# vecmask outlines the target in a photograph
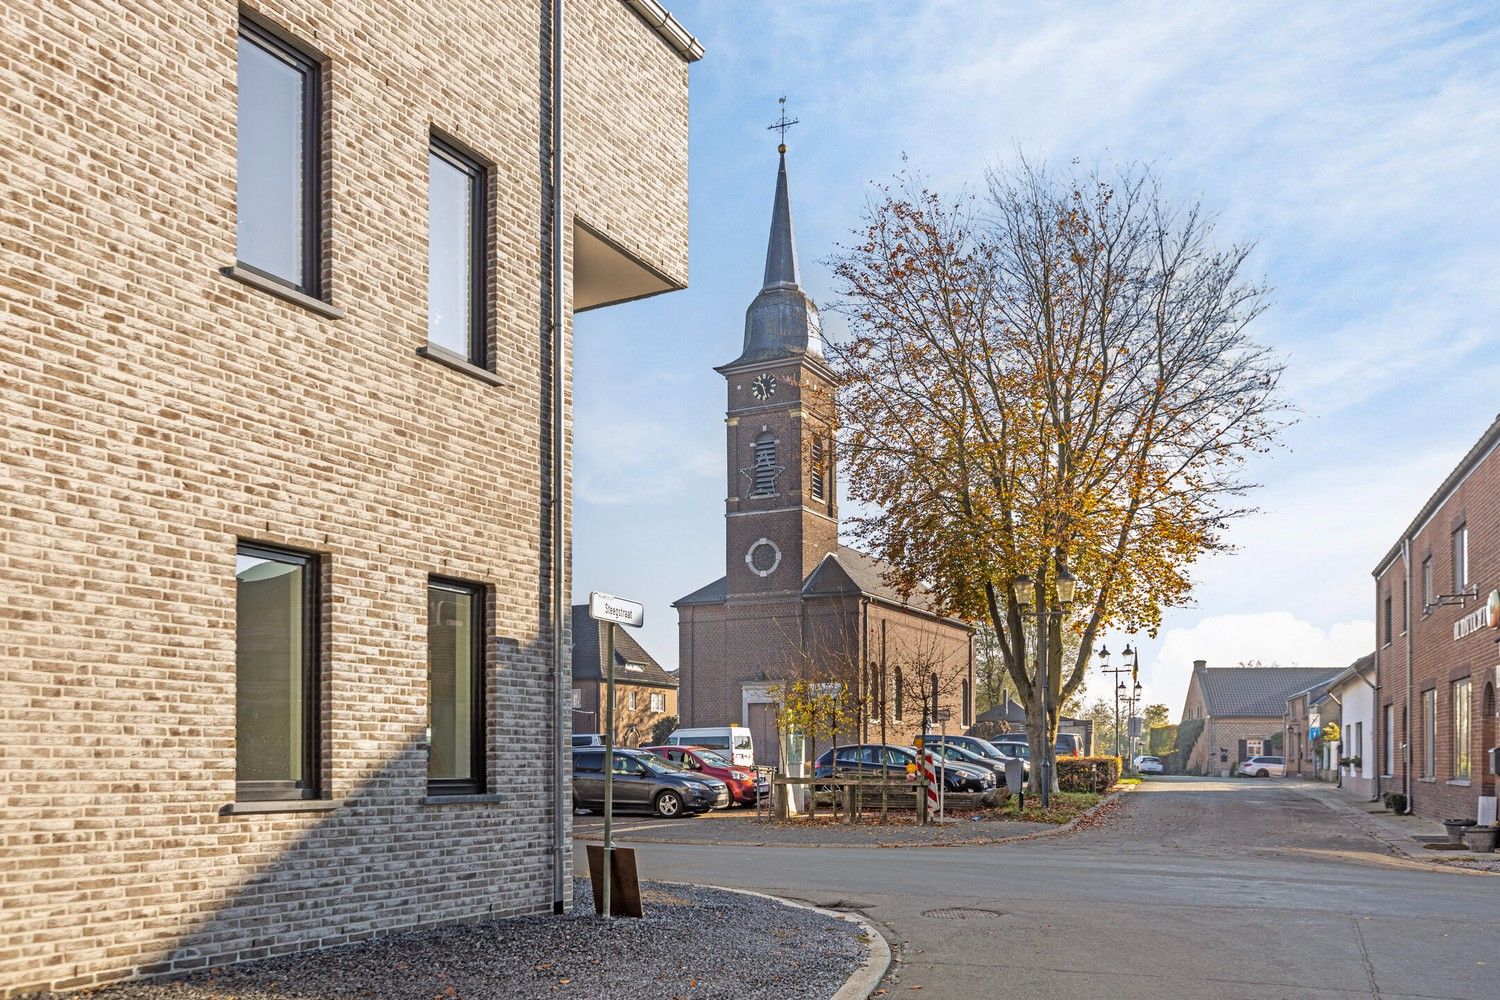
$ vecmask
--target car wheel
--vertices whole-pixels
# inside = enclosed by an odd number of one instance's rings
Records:
[[[1255,776],[1259,778],[1269,778],[1269,772],[1265,769],[1261,769],[1257,771]]]
[[[672,791],[664,791],[657,796],[654,804],[657,815],[663,818],[676,818],[684,814],[684,804],[680,795]]]

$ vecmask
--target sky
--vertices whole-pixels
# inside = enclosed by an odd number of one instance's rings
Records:
[[[790,189],[805,289],[824,307],[836,300],[827,261],[856,225],[873,184],[891,179],[906,160],[944,194],[981,186],[985,170],[1023,155],[1059,164],[1149,163],[1173,199],[1198,200],[1217,215],[1220,241],[1256,244],[1248,272],[1272,286],[1271,308],[1250,329],[1287,362],[1284,388],[1299,417],[1275,451],[1250,465],[1256,511],[1230,528],[1233,551],[1198,563],[1191,603],[1167,611],[1158,635],[1106,636],[1110,649],[1137,643],[1146,700],[1180,712],[1193,661],[1341,667],[1374,648],[1375,592],[1370,573],[1434,489],[1500,411],[1500,197],[1500,8],[1488,3],[1288,4],[866,2],[671,0],[667,6],[707,49],[691,70],[689,289],[578,316],[575,329],[575,599],[597,589],[644,601],[647,623],[638,638],[664,666],[678,663],[674,600],[723,574],[724,382],[712,369],[739,353],[745,308],[759,288],[775,174],[777,97],[787,96]],[[1108,678],[1094,671],[1089,698],[1108,694]]]

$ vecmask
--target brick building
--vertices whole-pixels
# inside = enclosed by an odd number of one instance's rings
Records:
[[[1286,776],[1313,780],[1330,776],[1336,749],[1320,736],[1331,723],[1342,727],[1341,703],[1329,695],[1333,678],[1326,678],[1286,699],[1283,752]],[[1311,740],[1312,722],[1315,716],[1319,724],[1320,740]]]
[[[567,458],[571,311],[683,286],[687,273],[687,66],[702,50],[653,0],[464,0],[426,5],[310,0],[128,0],[102,5],[0,1],[0,130],[5,140],[0,342],[5,359],[0,564],[7,613],[0,620],[0,815],[0,995],[204,967],[468,918],[549,910],[570,899],[567,788],[560,765],[567,734]]]
[[[925,594],[902,595],[887,584],[882,563],[839,542],[833,375],[823,357],[818,311],[800,284],[788,189],[785,150],[782,146],[762,289],[747,310],[742,353],[717,371],[726,378],[726,575],[673,603],[679,613],[680,708],[684,726],[743,724],[751,729],[759,762],[777,764],[782,752],[777,733],[777,688],[792,677],[842,684],[869,709],[861,737],[878,740],[882,718],[888,739],[907,741],[921,724],[921,693],[938,673],[940,702],[956,728],[969,726],[973,685],[971,629],[939,614]]]
[[[668,671],[637,642],[629,628],[615,627],[615,741],[617,745],[638,746],[650,739],[654,727],[660,722],[677,716],[677,675]],[[604,733],[606,686],[604,667],[606,662],[609,624],[591,619],[587,604],[572,607],[572,726],[575,733]]]
[[[1476,818],[1483,804],[1493,810],[1496,778],[1489,768],[1488,751],[1498,744],[1495,687],[1500,674],[1500,522],[1500,421],[1498,417],[1425,503],[1374,571],[1377,620],[1378,752],[1381,790],[1406,793],[1413,812],[1431,818]]]
[[[1338,669],[1316,668],[1248,667],[1211,668],[1205,660],[1196,660],[1194,666],[1180,721],[1203,720],[1203,728],[1184,764],[1188,773],[1211,774],[1248,757],[1268,752],[1265,745],[1275,734],[1282,732],[1288,697],[1338,675]],[[1221,751],[1227,755],[1228,763],[1220,763]]]

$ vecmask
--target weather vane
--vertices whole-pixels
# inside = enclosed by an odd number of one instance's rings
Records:
[[[785,112],[786,96],[779,97],[780,113],[778,121],[769,126],[767,130],[777,130],[780,134],[779,153],[786,153],[785,134],[787,129],[799,123],[798,119],[787,119]]]

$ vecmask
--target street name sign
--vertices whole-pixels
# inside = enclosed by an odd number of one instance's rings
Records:
[[[589,604],[591,619],[640,628],[644,619],[644,606],[636,602],[600,592],[591,592]]]

